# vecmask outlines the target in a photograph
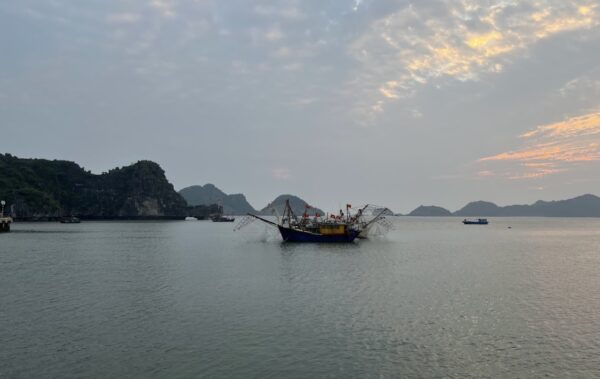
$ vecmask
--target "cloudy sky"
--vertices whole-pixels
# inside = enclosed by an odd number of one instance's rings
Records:
[[[345,202],[382,204],[404,213],[421,204],[437,204],[454,210],[471,200],[485,199],[504,204],[566,198],[585,193],[600,193],[600,3],[593,0],[476,1],[306,0],[256,1],[242,0],[21,0],[0,2],[0,150],[20,156],[73,160],[96,173],[144,159],[159,162],[176,188],[212,182],[228,193],[243,192],[254,207],[262,207],[279,193],[293,193],[330,210]]]

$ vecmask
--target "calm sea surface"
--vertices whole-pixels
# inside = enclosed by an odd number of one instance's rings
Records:
[[[464,226],[455,218],[398,218],[395,231],[387,237],[348,245],[294,245],[281,243],[275,234],[256,224],[234,233],[231,225],[206,222],[85,222],[74,226],[49,223],[17,223],[10,234],[0,234],[0,377],[196,377],[221,378],[422,377],[600,377],[600,219],[491,219],[490,226]]]

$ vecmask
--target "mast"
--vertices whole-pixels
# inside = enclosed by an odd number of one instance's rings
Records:
[[[288,227],[289,225],[291,228],[291,224],[292,218],[296,218],[295,214],[294,214],[289,202],[289,199],[286,199],[286,201],[283,214],[282,225],[285,221],[287,216]]]

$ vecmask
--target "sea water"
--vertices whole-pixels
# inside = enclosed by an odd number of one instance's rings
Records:
[[[0,236],[0,377],[170,377],[248,378],[385,377],[600,377],[600,219],[497,218],[487,226],[465,226],[456,218],[406,218],[395,219],[395,229],[388,236],[349,244],[283,244],[276,232],[256,223],[235,233],[231,224],[200,221],[176,222],[85,222],[68,225],[53,223],[14,223],[12,232]]]

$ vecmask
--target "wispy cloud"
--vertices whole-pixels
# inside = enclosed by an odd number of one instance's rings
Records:
[[[572,117],[560,122],[540,126],[518,137],[525,143],[520,149],[501,153],[480,159],[480,162],[503,162],[514,163],[505,168],[505,175],[512,179],[521,179],[536,178],[566,171],[578,164],[600,161],[600,112],[593,112],[582,116]]]
[[[461,0],[436,3],[438,7],[420,3],[406,7],[372,23],[368,31],[356,39],[350,47],[350,53],[361,64],[360,79],[354,82],[362,87],[356,110],[367,117],[375,111],[380,111],[385,104],[409,96],[421,86],[445,78],[466,81],[478,80],[483,74],[500,72],[515,59],[515,53],[526,49],[538,41],[563,32],[581,29],[589,29],[600,25],[600,12],[598,4],[587,1],[553,1],[535,2],[499,1],[484,5],[480,1]],[[394,88],[389,88],[389,83],[394,83]]]
[[[592,113],[586,115],[572,118],[562,122],[537,127],[535,130],[525,133],[520,137],[524,138],[528,138],[537,136],[548,137],[566,138],[570,137],[594,135],[600,133],[600,113]]]
[[[163,16],[169,18],[176,16],[175,6],[175,2],[172,0],[151,0],[150,5],[155,9]]]
[[[379,90],[382,95],[387,98],[394,99],[396,99],[400,97],[396,90],[400,84],[396,81],[392,80],[387,82],[382,86],[381,86]]]
[[[293,178],[291,171],[289,168],[272,168],[271,173],[272,177],[279,180],[289,180]]]

